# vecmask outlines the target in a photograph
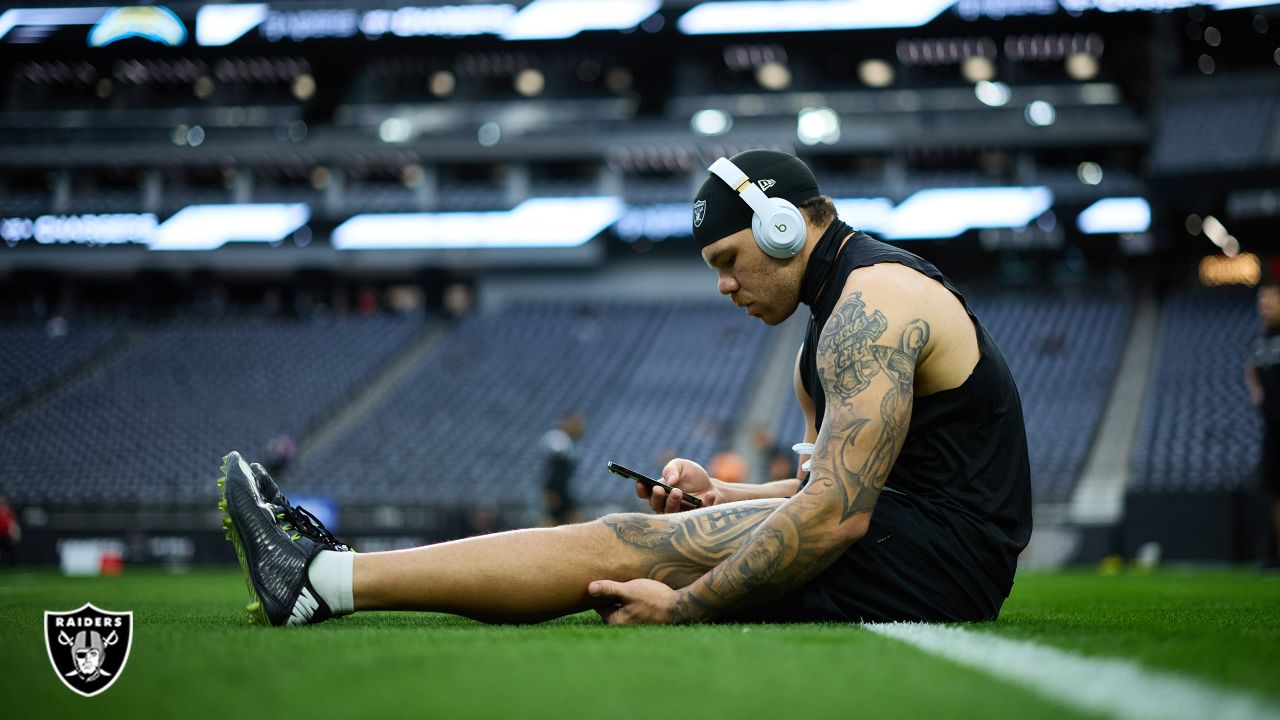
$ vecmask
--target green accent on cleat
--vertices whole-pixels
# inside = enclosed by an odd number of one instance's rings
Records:
[[[228,511],[226,493],[226,483],[229,464],[229,457],[223,457],[220,468],[222,475],[218,480],[219,494],[218,508],[222,515],[222,526],[226,531],[225,536],[232,544],[245,578],[245,583],[250,599],[246,607],[251,623],[269,626],[270,622],[256,590],[253,586],[247,558],[241,539]]]

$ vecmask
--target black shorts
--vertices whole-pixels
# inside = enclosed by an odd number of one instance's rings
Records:
[[[725,618],[729,622],[955,622],[995,619],[1007,593],[996,589],[979,561],[963,557],[968,543],[929,519],[899,493],[885,492],[879,499],[866,535],[833,564],[794,593],[775,602]]]

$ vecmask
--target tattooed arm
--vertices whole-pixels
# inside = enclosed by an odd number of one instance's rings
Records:
[[[911,413],[916,363],[929,341],[930,324],[908,312],[894,311],[895,295],[871,284],[864,293],[848,289],[823,331],[817,351],[819,375],[827,398],[827,411],[816,442],[809,486],[775,510],[733,554],[692,584],[675,594],[671,620],[677,622],[697,622],[782,596],[819,573],[865,534],[875,504],[905,439]]]

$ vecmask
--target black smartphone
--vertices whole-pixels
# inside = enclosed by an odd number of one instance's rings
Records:
[[[650,487],[660,487],[671,493],[674,488],[662,482],[610,461],[607,464],[608,470],[623,477],[646,484]],[[704,504],[700,499],[688,493],[683,493],[682,502],[694,507],[700,507]]]

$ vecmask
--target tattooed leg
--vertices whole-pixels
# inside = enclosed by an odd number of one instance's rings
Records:
[[[636,576],[658,580],[673,588],[684,587],[717,565],[734,552],[745,538],[782,503],[783,499],[763,499],[729,504],[673,515],[622,514],[605,517],[602,521],[629,549],[634,568],[644,571]]]
[[[599,603],[586,594],[587,584],[596,579],[628,580],[651,577],[677,589],[689,584],[737,550],[750,533],[782,503],[782,499],[765,499],[726,504],[672,515],[618,514],[578,525],[512,531],[400,551],[357,554],[354,567],[354,597],[357,610],[390,609],[448,612],[491,622],[534,622],[593,608]]]

